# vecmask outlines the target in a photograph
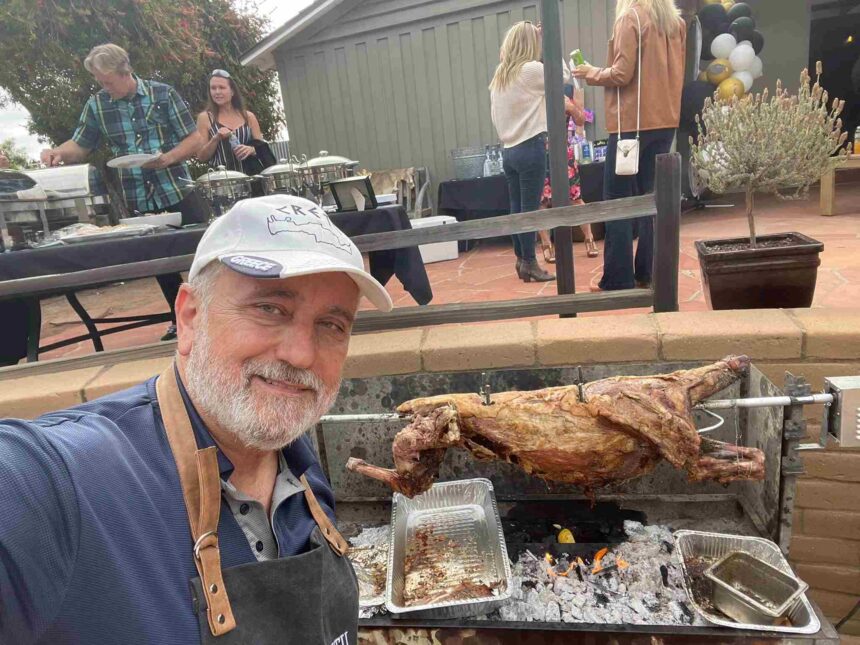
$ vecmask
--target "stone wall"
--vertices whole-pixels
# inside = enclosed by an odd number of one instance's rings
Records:
[[[813,309],[626,315],[433,327],[425,330],[408,330],[356,336],[352,341],[345,375],[352,377],[413,373],[419,371],[459,371],[500,368],[656,361],[685,361],[718,359],[730,353],[746,353],[777,385],[782,383],[785,370],[807,378],[815,391],[822,388],[824,376],[860,375],[860,310]],[[804,454],[807,473],[798,486],[791,559],[799,575],[812,586],[812,595],[830,618],[837,619],[846,614],[860,596],[860,450],[834,449]],[[71,360],[65,370],[37,376],[22,375],[4,381],[0,393],[0,416],[30,417],[122,389],[160,372],[172,359],[163,358],[75,369]],[[822,412],[821,406],[806,406],[811,438],[817,435]],[[860,635],[860,616],[843,628],[843,633]]]

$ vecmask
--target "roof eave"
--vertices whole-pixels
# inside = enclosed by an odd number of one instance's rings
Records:
[[[276,69],[273,51],[298,35],[323,16],[347,0],[319,0],[271,33],[241,57],[240,62],[243,66],[253,66],[263,70]]]

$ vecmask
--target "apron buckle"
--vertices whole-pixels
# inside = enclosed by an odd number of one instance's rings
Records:
[[[217,547],[218,541],[217,532],[213,531],[207,531],[198,538],[195,543],[193,548],[193,552],[196,560],[200,561],[200,549],[206,546],[213,546]],[[210,537],[214,538],[211,544],[204,544],[204,541]]]

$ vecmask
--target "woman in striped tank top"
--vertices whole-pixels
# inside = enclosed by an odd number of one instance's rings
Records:
[[[216,68],[211,74],[209,80],[209,96],[206,110],[198,115],[197,120],[198,134],[204,143],[197,154],[198,159],[207,162],[213,168],[223,166],[230,170],[244,172],[242,161],[256,154],[255,148],[250,144],[253,139],[262,140],[262,134],[256,116],[250,111],[245,109],[244,100],[238,87],[227,71]],[[237,142],[231,143],[231,138],[234,134]]]

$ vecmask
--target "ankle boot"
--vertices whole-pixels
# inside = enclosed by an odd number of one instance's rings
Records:
[[[521,278],[526,282],[546,282],[555,280],[555,276],[549,273],[540,267],[537,260],[531,260],[529,261],[523,260],[522,265],[522,273]]]
[[[516,271],[517,275],[521,280],[525,280],[525,275],[523,271],[523,261],[521,258],[517,258],[516,263]]]

